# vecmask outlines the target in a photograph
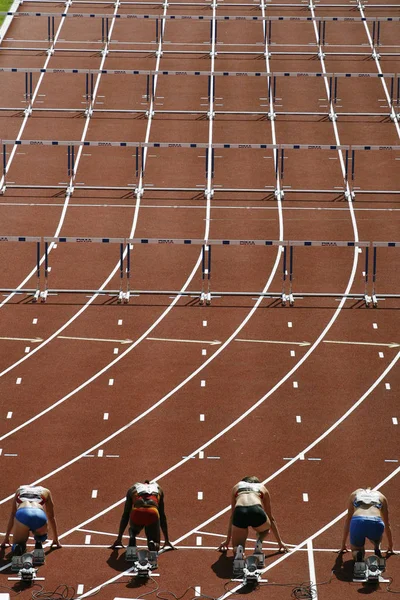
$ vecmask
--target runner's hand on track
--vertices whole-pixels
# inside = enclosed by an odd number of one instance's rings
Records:
[[[109,547],[112,549],[120,548],[125,548],[125,547],[120,539],[117,538],[114,543]]]
[[[1,544],[1,548],[3,548],[3,549],[7,547],[10,547],[11,545],[11,543],[10,543],[8,538],[6,538]]]
[[[289,548],[283,543],[279,546],[278,551],[280,553],[287,553],[289,552]]]
[[[346,545],[345,545],[340,548],[340,550],[336,553],[341,554],[349,552],[349,550]]]
[[[165,541],[162,547],[163,550],[169,550],[167,549],[176,550],[176,549],[172,544],[170,541]]]
[[[62,548],[62,546],[58,539],[51,541],[50,549],[52,549],[54,546],[57,549]]]

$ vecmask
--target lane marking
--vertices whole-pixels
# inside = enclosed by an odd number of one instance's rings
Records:
[[[204,459],[204,451],[200,451],[199,454],[199,459]]]
[[[109,418],[109,413],[107,412],[106,411],[103,415],[103,420],[108,420]]]
[[[110,378],[108,384],[109,386],[113,386],[114,384],[114,379],[112,378]]]
[[[248,339],[241,339],[237,338],[233,341],[242,342],[258,343],[271,344],[279,344],[303,346],[310,346],[311,342],[306,341],[300,342],[291,341],[273,340]],[[288,327],[292,327],[292,324],[288,324]],[[290,354],[293,356],[296,354]]]
[[[149,337],[145,338],[150,341],[162,341],[167,342],[188,343],[196,343],[212,345],[220,345],[222,342],[219,340],[202,340],[182,339],[162,338],[158,338]]]
[[[120,326],[123,324],[123,320],[121,319],[119,319],[117,323],[119,327]]]
[[[7,419],[11,419],[13,414],[13,412],[11,411],[9,412],[8,412],[6,417]]]
[[[200,414],[199,418],[200,420],[200,421],[204,422],[205,420],[205,416],[204,414]]]
[[[22,378],[20,377],[16,379],[16,385],[20,385],[22,381]]]
[[[196,544],[197,546],[201,546],[202,544],[202,537],[200,536],[196,536]]]
[[[85,538],[85,544],[87,545],[91,543],[91,535],[86,535]]]
[[[207,326],[207,321],[205,320],[204,319],[202,323],[204,328],[205,327]]]
[[[351,341],[323,340],[324,343],[337,344],[361,345],[372,346],[379,346],[391,348],[396,348],[400,347],[400,343],[393,342],[387,343],[362,342],[355,341]]]
[[[104,451],[103,449],[99,449],[97,453],[97,457],[101,457],[100,458],[104,456]]]
[[[27,341],[32,343],[36,343],[43,342],[43,339],[39,338],[31,338],[13,337],[0,337],[0,340],[5,341]]]
[[[292,328],[293,324],[292,326],[292,322],[288,322],[288,328]]]
[[[119,350],[117,349],[119,348],[114,348],[113,350],[113,354],[116,355],[118,355]]]
[[[94,489],[95,490],[92,490],[91,498],[94,499],[96,499],[98,496],[98,490]]]
[[[201,586],[194,586],[195,593],[195,597],[199,597],[201,594]]]
[[[203,492],[201,491],[200,490],[197,494],[197,499],[199,500],[203,500]]]
[[[293,350],[290,351],[290,356],[293,357],[295,357],[295,351]]]
[[[391,387],[390,383],[385,383],[385,387],[388,391],[389,389],[390,391]]]
[[[378,329],[378,327],[377,323],[373,323],[373,327],[374,329]]]
[[[202,349],[202,356],[206,356],[207,354],[207,350],[206,349]]]
[[[55,337],[58,339],[72,340],[83,341],[106,342],[118,343],[123,344],[129,344],[133,343],[133,340],[129,339],[119,339],[97,338],[80,337],[74,336],[64,336],[60,335]],[[118,350],[117,348],[117,352],[118,354]]]
[[[201,385],[200,383],[201,387],[205,387],[206,385],[206,381],[205,380],[201,380]]]
[[[392,421],[393,425],[398,425],[398,418],[396,417],[392,417]]]
[[[78,584],[77,587],[77,594],[79,595],[83,593],[84,589],[84,584]]]
[[[25,348],[25,353],[29,353],[30,349],[30,347],[28,346],[26,347]]]
[[[293,388],[298,388],[298,383],[299,382],[295,381],[293,383]]]
[[[315,584],[317,583],[315,567],[314,558],[314,552],[313,547],[312,540],[307,540],[307,548],[309,568],[310,585],[312,589],[312,596],[313,600],[318,600],[318,589]]]
[[[303,500],[304,502],[308,502],[309,500],[308,493],[304,493],[302,494]]]
[[[296,416],[296,421],[297,423],[301,423],[302,421],[301,416],[299,415]]]

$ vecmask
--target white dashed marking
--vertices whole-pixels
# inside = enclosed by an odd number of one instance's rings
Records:
[[[18,378],[17,377],[16,382],[17,385],[21,384],[22,380],[22,378]]]
[[[392,421],[393,425],[398,425],[398,421],[397,417],[392,417]]]
[[[12,418],[13,412],[11,411],[7,413],[7,417],[5,418],[10,419]]]
[[[25,353],[29,353],[30,351],[30,347],[25,347]]]
[[[384,353],[383,352],[379,352],[379,356],[380,358],[384,358]]]
[[[199,451],[199,459],[204,459],[204,451]]]
[[[197,499],[199,500],[203,500],[203,492],[201,491],[200,490],[197,494]]]
[[[94,489],[93,491],[92,489],[92,496],[91,494],[92,499],[96,499],[98,494],[98,490]]]
[[[373,323],[373,327],[374,329],[378,329],[378,327],[377,323]]]
[[[201,546],[202,544],[202,537],[200,536],[196,536],[196,544],[197,546]]]
[[[195,586],[195,596],[197,597],[201,595],[201,587],[199,586]]]
[[[82,584],[78,584],[77,587],[77,594],[78,596],[82,594],[84,590],[84,585]]]
[[[114,348],[113,353],[116,355],[118,355],[119,349],[118,348]]]
[[[91,535],[86,535],[85,538],[85,544],[87,545],[91,543]]]
[[[200,414],[200,421],[205,421],[205,415],[204,414]]]
[[[206,381],[205,380],[201,380],[201,387],[205,387],[206,385]]]
[[[207,355],[207,350],[206,349],[202,349],[202,355],[205,356]]]
[[[123,322],[123,320],[121,319],[118,320],[118,325],[121,326]]]
[[[388,391],[389,389],[390,391],[391,387],[390,383],[385,383],[385,387]]]
[[[304,453],[300,453],[299,457],[301,461],[302,460],[305,460],[305,456]]]
[[[97,453],[98,458],[99,457],[103,457],[104,453],[104,450],[103,449],[99,449]]]
[[[303,493],[303,500],[304,502],[308,502],[309,498],[308,499],[308,495],[307,493]]]
[[[384,462],[389,463],[398,463],[398,460],[396,459],[385,459]]]
[[[204,319],[202,325],[203,323],[203,327],[206,327],[207,325],[207,321],[205,320]]]
[[[302,420],[300,415],[297,415],[296,417],[296,421],[297,423],[301,423]]]
[[[108,385],[111,386],[115,385],[114,384],[114,380],[115,379],[111,378],[110,377]]]
[[[298,383],[299,382],[295,381],[293,383],[293,388],[298,388]]]
[[[32,322],[32,324],[37,324],[38,323],[38,319],[36,318],[34,318]]]
[[[295,356],[295,352],[296,351],[292,350],[291,349],[290,354],[293,358]]]
[[[103,416],[104,421],[105,420],[108,420],[109,418],[109,413],[107,412],[105,412]]]
[[[293,324],[292,326],[292,322],[288,322],[288,327],[291,328],[292,328]]]

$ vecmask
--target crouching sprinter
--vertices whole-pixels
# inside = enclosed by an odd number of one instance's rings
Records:
[[[143,483],[135,483],[127,492],[125,504],[119,527],[118,537],[111,548],[123,547],[122,541],[122,537],[129,522],[129,546],[136,547],[136,537],[144,527],[149,549],[158,552],[160,547],[160,527],[164,536],[164,547],[172,547],[168,535],[167,519],[165,514],[164,505],[164,493],[160,486],[156,483],[151,483],[147,480]]]
[[[35,549],[41,549],[43,544],[47,540],[48,526],[48,521],[50,523],[53,535],[51,546],[61,547],[59,542],[56,522],[54,514],[54,506],[50,490],[40,486],[21,485],[16,492],[13,500],[11,512],[5,536],[1,545],[3,548],[10,545],[10,534],[13,533],[12,553],[17,556],[21,556],[26,550],[26,544],[31,530],[35,540]]]

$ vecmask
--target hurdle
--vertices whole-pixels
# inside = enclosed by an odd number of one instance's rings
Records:
[[[112,238],[90,237],[44,237],[45,253],[44,257],[45,265],[45,274],[44,290],[40,292],[40,296],[42,303],[46,302],[48,295],[55,294],[63,294],[67,293],[78,294],[90,294],[116,296],[120,303],[123,299],[124,267],[124,254],[125,238]],[[49,285],[49,253],[50,245],[59,244],[69,244],[67,243],[92,244],[114,244],[119,245],[119,273],[120,285],[119,289],[83,289],[51,288]]]
[[[361,241],[321,241],[299,240],[289,240],[288,243],[290,255],[289,265],[289,277],[290,287],[289,292],[290,306],[294,305],[295,298],[311,297],[320,298],[341,298],[361,300],[364,299],[367,306],[367,301],[366,292],[362,293],[349,293],[309,292],[301,292],[293,293],[294,263],[294,247],[325,247],[329,248],[336,247],[344,247],[361,249],[363,248],[368,249],[371,242]],[[366,290],[368,274],[368,251],[365,252],[365,260],[364,285]]]
[[[287,245],[287,241],[277,240],[223,239],[202,239],[198,238],[188,239],[174,238],[170,239],[162,238],[126,238],[127,250],[127,262],[129,275],[127,270],[127,284],[130,280],[131,261],[130,253],[134,245],[140,244],[148,246],[153,245],[164,245],[169,246],[174,245],[197,246],[201,246],[201,271],[202,285],[200,290],[134,290],[126,289],[125,296],[123,294],[124,303],[128,303],[130,294],[139,295],[174,295],[198,297],[200,305],[210,305],[212,296],[217,297],[261,297],[277,299],[282,299],[282,293],[278,292],[259,292],[245,291],[241,292],[229,291],[215,291],[211,293],[211,266],[212,246],[242,246],[251,247],[262,246],[267,247],[274,246],[278,246],[283,248]]]
[[[41,261],[41,237],[33,236],[12,236],[0,235],[0,243],[9,243],[7,242],[16,243],[36,243],[36,288],[0,288],[0,292],[8,294],[33,294],[33,302],[37,302],[40,294]]]
[[[370,298],[370,303],[372,302],[373,307],[376,308],[378,305],[378,299],[393,298],[400,298],[400,294],[392,294],[386,293],[378,294],[376,293],[377,271],[377,250],[379,247],[394,248],[400,248],[400,242],[372,242],[373,252],[373,261],[372,284],[372,294]]]

